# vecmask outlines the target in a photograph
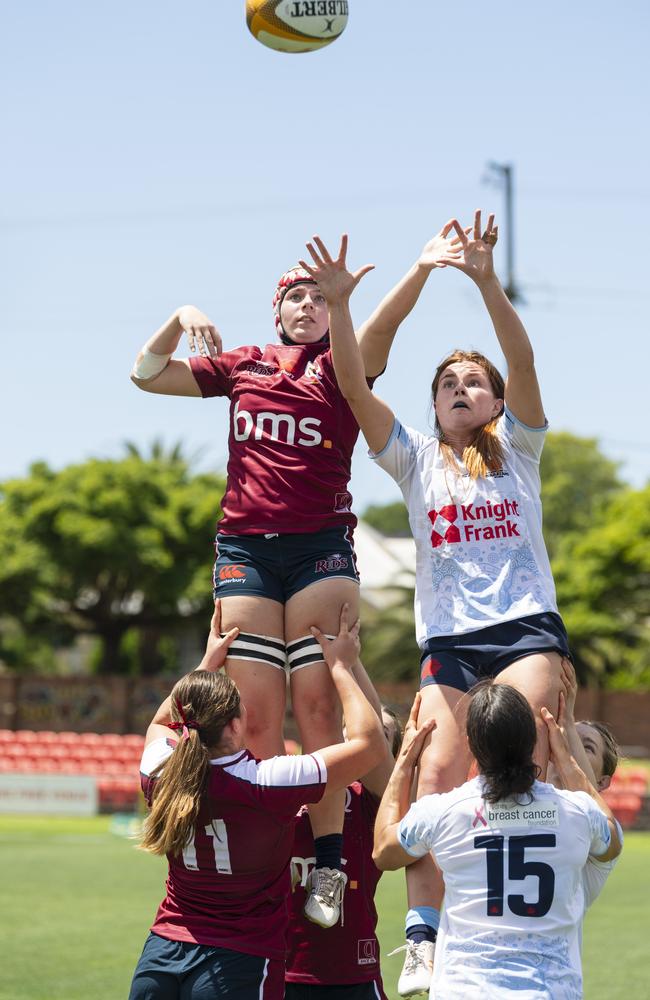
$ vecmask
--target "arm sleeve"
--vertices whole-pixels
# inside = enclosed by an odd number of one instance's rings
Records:
[[[401,424],[396,418],[391,433],[387,443],[380,453],[369,452],[370,457],[393,478],[400,487],[404,488],[415,470],[418,452],[430,442],[428,438],[416,431]]]
[[[140,765],[140,775],[141,785],[147,805],[151,805],[154,786],[156,778],[152,776],[152,772],[168,759],[177,744],[174,740],[164,737],[151,741],[144,749]]]
[[[326,790],[327,772],[325,761],[319,752],[311,754],[279,756],[257,763],[256,783],[262,798],[272,800],[275,806],[291,815],[295,814],[302,804],[319,802]]]
[[[589,855],[597,860],[599,856],[606,852],[610,844],[611,834],[607,818],[587,792],[575,792],[586,813],[589,825],[589,834],[590,838]]]
[[[433,849],[437,819],[436,801],[439,797],[435,795],[427,795],[412,805],[398,826],[398,840],[403,849],[412,856],[418,858],[423,856]]]
[[[502,439],[516,451],[539,464],[548,428],[548,421],[540,428],[531,428],[519,421],[506,407],[500,420],[498,432]]]
[[[189,358],[190,368],[203,397],[230,396],[232,390],[234,369],[237,364],[251,356],[251,351],[260,350],[244,346],[215,357],[193,356]]]

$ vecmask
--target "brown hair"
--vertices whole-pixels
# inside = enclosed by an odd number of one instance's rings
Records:
[[[579,724],[588,726],[596,730],[602,738],[603,744],[603,776],[613,776],[618,766],[621,754],[620,748],[614,735],[608,726],[601,722],[589,720],[579,720]]]
[[[494,683],[490,678],[471,689],[466,725],[469,748],[475,758],[483,783],[483,796],[486,801],[493,803],[526,795],[532,800],[532,786],[540,771],[533,759],[536,740],[536,728],[532,710],[523,695],[512,686],[501,683]]]
[[[209,768],[209,749],[220,745],[224,728],[232,719],[240,716],[240,696],[235,684],[225,674],[203,670],[195,670],[179,680],[171,692],[171,717],[174,722],[189,722],[187,738],[181,736],[170,757],[154,771],[155,781],[151,811],[144,824],[140,847],[154,854],[174,856],[180,854],[190,838],[197,818]]]
[[[504,457],[501,443],[496,433],[496,425],[500,414],[477,430],[474,440],[463,451],[463,461],[472,479],[485,476],[489,472],[495,473],[502,469]],[[496,399],[503,399],[505,392],[505,382],[499,371],[485,356],[478,352],[457,349],[440,363],[436,371],[431,388],[433,403],[435,401],[441,376],[450,365],[460,362],[471,362],[480,366],[488,376],[492,390]],[[457,468],[453,450],[444,440],[444,435],[436,415],[435,428],[441,443],[441,447],[445,463],[452,468]]]
[[[382,702],[381,707],[382,712],[389,716],[394,721],[394,729],[391,741],[391,755],[396,759],[400,751],[403,740],[403,728],[401,720],[396,711]]]

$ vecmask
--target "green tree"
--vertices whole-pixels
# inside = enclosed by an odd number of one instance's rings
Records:
[[[33,464],[27,477],[0,485],[0,605],[3,612],[0,653],[11,666],[20,666],[19,654],[25,667],[39,668],[34,659],[45,646],[67,644],[78,634],[90,634],[101,639],[100,673],[116,672],[128,666],[121,652],[128,630],[139,630],[139,658],[151,672],[162,665],[157,647],[161,634],[172,632],[184,622],[207,622],[211,606],[210,576],[214,527],[224,479],[212,474],[193,475],[181,454],[158,452],[148,460],[132,450],[121,462],[95,459],[54,472],[44,463]]]
[[[604,457],[600,450],[596,439],[578,437],[566,432],[549,433],[542,454],[540,469],[542,484],[542,502],[545,543],[552,559],[556,553],[562,538],[572,532],[582,532],[588,530],[613,497],[624,488],[617,475],[618,464]]]
[[[633,687],[650,686],[650,485],[641,491],[627,490],[613,499],[590,530],[580,535],[570,534],[563,539],[553,566],[557,587],[559,607],[566,624],[581,680],[591,680],[601,686]]]
[[[411,533],[408,517],[408,512],[402,500],[382,505],[369,505],[362,515],[364,521],[383,535],[389,537],[408,537]]]

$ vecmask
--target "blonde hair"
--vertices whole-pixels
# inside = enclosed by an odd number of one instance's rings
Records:
[[[495,430],[501,413],[477,430],[473,441],[464,448],[462,458],[470,477],[474,479],[498,472],[502,469],[504,460],[503,448]],[[480,366],[487,375],[496,399],[503,399],[505,392],[505,382],[499,371],[485,356],[478,352],[457,349],[440,363],[436,371],[431,388],[433,403],[435,401],[441,376],[450,365],[460,362],[471,362]],[[456,471],[457,465],[452,447],[444,441],[444,435],[436,416],[435,425],[445,464]]]
[[[209,748],[216,748],[221,741],[224,727],[233,719],[240,716],[240,696],[235,684],[225,674],[201,670],[195,670],[179,680],[171,692],[171,714],[173,723],[188,724],[171,755],[154,772],[155,780],[151,811],[144,824],[140,848],[158,855],[179,855],[190,839],[196,822],[209,770]]]

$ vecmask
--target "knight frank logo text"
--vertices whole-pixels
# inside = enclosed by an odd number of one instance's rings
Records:
[[[517,520],[520,516],[519,501],[506,499],[498,503],[487,501],[483,504],[449,505],[427,512],[432,525],[431,542],[434,548],[444,543],[471,542],[504,538],[521,538]]]

